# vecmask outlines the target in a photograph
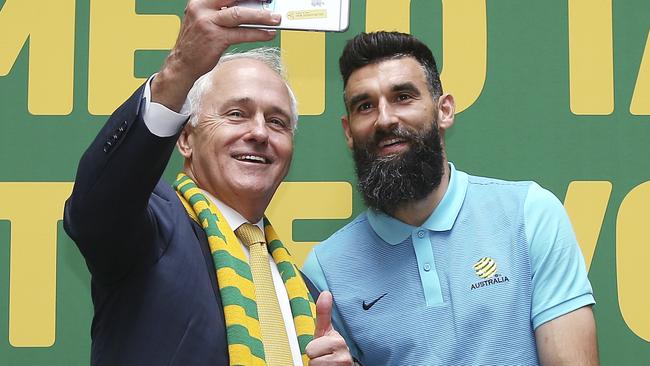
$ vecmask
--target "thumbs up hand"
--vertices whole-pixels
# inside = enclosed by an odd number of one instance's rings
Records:
[[[349,366],[354,365],[348,348],[343,338],[332,326],[331,319],[333,300],[331,293],[327,291],[323,291],[318,298],[316,305],[316,326],[313,340],[307,345],[306,350],[307,355],[310,359],[309,366],[325,366],[334,365]]]
[[[331,322],[331,318],[333,302],[333,297],[329,291],[325,291],[320,294],[317,300],[316,307],[317,316],[316,317],[316,327],[314,335],[314,338],[319,338],[333,331],[333,328]]]

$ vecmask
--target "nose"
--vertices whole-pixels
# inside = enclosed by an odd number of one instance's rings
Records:
[[[258,113],[248,122],[249,129],[245,137],[246,140],[257,143],[266,143],[269,137],[267,124],[264,116],[262,113]]]
[[[389,102],[384,99],[379,100],[377,120],[375,124],[378,129],[390,130],[394,128],[398,123],[398,119],[396,115],[393,106]]]

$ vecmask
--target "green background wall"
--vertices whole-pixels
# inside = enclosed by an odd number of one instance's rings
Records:
[[[301,117],[289,182],[354,183],[352,163],[341,133],[340,116],[344,111],[336,62],[346,40],[366,29],[408,29],[431,46],[437,56],[447,91],[463,95],[471,85],[479,85],[475,100],[469,98],[447,138],[449,157],[459,169],[475,174],[517,180],[535,180],[565,202],[591,269],[589,273],[597,301],[596,316],[602,365],[649,365],[650,357],[650,300],[645,279],[650,258],[650,160],[646,158],[650,145],[650,1],[644,0],[416,0],[410,1],[352,0],[351,26],[346,33],[324,35],[324,59],[315,61],[324,65],[324,105]],[[79,158],[107,117],[102,103],[115,107],[115,101],[100,97],[105,94],[118,101],[125,98],[140,82],[119,83],[131,77],[144,78],[157,70],[174,39],[179,20],[168,16],[169,32],[150,34],[155,25],[125,21],[129,13],[182,16],[185,0],[0,0],[0,365],[88,365],[92,312],[88,273],[82,258],[62,229],[60,208],[73,180]],[[354,189],[340,197],[340,205],[351,205],[352,213],[333,219],[307,219],[288,207],[278,214],[288,218],[293,242],[320,242],[364,208]],[[448,55],[477,70],[453,70],[444,63]],[[487,47],[477,60],[473,42],[462,43],[462,39],[482,38]],[[176,155],[164,176],[169,180],[180,168],[180,159]],[[94,78],[116,79],[115,85],[99,88]],[[135,42],[129,55],[114,44]],[[282,33],[272,44],[279,45],[291,35]],[[301,49],[289,44],[294,62]],[[101,66],[94,55],[111,55]],[[314,57],[305,51],[305,70]],[[486,26],[464,14],[478,14]],[[310,105],[309,96],[298,97],[302,105]]]

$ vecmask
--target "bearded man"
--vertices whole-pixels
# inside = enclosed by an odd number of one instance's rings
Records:
[[[513,182],[473,176],[456,169],[445,154],[445,132],[454,125],[454,97],[443,92],[433,55],[427,46],[412,36],[399,33],[379,32],[359,35],[347,43],[340,60],[347,114],[342,119],[346,140],[354,155],[359,187],[368,209],[312,251],[302,270],[321,291],[328,290],[334,295],[333,322],[358,360],[368,365],[598,365],[595,324],[591,306],[594,301],[583,258],[563,206],[551,193],[533,182]]]

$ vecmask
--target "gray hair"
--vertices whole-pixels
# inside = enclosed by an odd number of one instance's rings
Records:
[[[285,69],[281,61],[279,48],[271,47],[262,47],[243,52],[233,52],[222,55],[215,67],[210,71],[199,78],[194,84],[188,94],[188,98],[190,115],[189,123],[195,127],[198,123],[199,113],[201,106],[201,100],[207,91],[211,83],[211,77],[215,69],[220,65],[226,62],[238,59],[251,59],[261,61],[280,76],[286,85],[288,93],[290,97],[291,118],[290,125],[292,132],[296,132],[298,118],[297,101],[294,93],[287,81]]]

